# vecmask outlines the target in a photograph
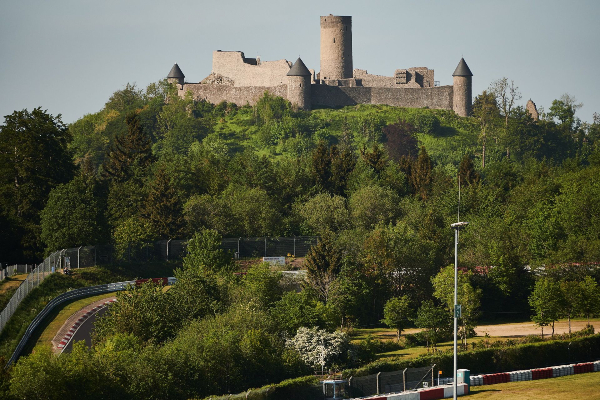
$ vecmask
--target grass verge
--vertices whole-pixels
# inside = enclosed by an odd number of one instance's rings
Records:
[[[68,276],[57,273],[51,275],[47,278],[24,299],[0,335],[0,358],[9,359],[28,326],[35,317],[45,306],[53,298],[67,291],[78,288],[141,278],[173,276],[173,270],[179,265],[172,263],[149,263],[144,264],[92,267],[73,270],[73,276]]]

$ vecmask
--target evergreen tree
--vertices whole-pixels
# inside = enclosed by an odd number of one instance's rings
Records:
[[[353,170],[356,164],[356,159],[352,151],[348,146],[343,146],[340,150],[337,146],[333,145],[330,150],[331,168],[331,175],[330,179],[331,183],[331,187],[335,195],[344,195],[349,177]]]
[[[415,191],[423,200],[427,199],[432,181],[432,162],[424,146],[422,146],[419,152],[418,158],[412,167],[411,180],[412,185]]]
[[[144,169],[148,167],[153,161],[153,157],[151,147],[151,141],[148,135],[144,133],[141,127],[139,117],[137,113],[131,113],[126,117],[127,133],[123,135],[116,136],[108,157],[104,165],[104,170],[105,176],[117,181],[126,181],[135,175],[136,167]]]
[[[331,157],[326,144],[324,141],[320,141],[317,146],[312,155],[312,175],[316,186],[322,190],[329,191],[330,187],[331,171]]]
[[[183,216],[183,207],[179,198],[178,194],[172,185],[164,167],[160,167],[155,174],[154,179],[151,184],[145,204],[145,215],[152,228],[152,232],[157,238],[166,239],[176,238],[181,236],[184,223]]]
[[[327,303],[332,285],[341,269],[342,263],[342,257],[340,251],[329,234],[327,234],[320,238],[317,245],[313,246],[307,255],[305,260],[305,264],[307,269],[307,282],[310,287],[315,290],[320,298]]]
[[[480,178],[479,173],[474,169],[474,165],[472,159],[469,155],[465,155],[461,161],[459,168],[459,177],[461,186],[466,186],[479,183]]]
[[[387,157],[383,148],[383,147],[376,144],[369,152],[365,145],[361,152],[362,159],[379,175],[385,168],[387,163]]]

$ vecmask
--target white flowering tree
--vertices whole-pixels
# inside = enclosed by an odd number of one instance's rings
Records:
[[[331,365],[337,361],[343,355],[349,344],[349,338],[345,333],[338,331],[331,333],[316,327],[312,328],[300,327],[297,332],[296,335],[287,342],[288,346],[295,348],[299,353],[304,362],[316,369],[321,368],[322,375],[326,367]]]

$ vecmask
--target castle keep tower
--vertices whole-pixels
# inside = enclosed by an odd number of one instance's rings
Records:
[[[471,115],[472,101],[472,77],[473,75],[465,61],[462,57],[459,63],[453,74],[453,109],[457,115],[465,117]]]
[[[320,17],[321,34],[320,51],[320,80],[337,79],[344,79],[353,78],[352,41],[352,21],[351,16],[336,16],[331,15]]]
[[[287,94],[287,99],[294,105],[302,109],[309,110],[311,106],[310,90],[311,86],[311,74],[301,59],[298,58],[287,74],[288,79]]]

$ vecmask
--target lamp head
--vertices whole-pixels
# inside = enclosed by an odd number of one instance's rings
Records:
[[[455,229],[459,229],[468,225],[470,223],[466,222],[459,222],[451,224],[451,227]]]

